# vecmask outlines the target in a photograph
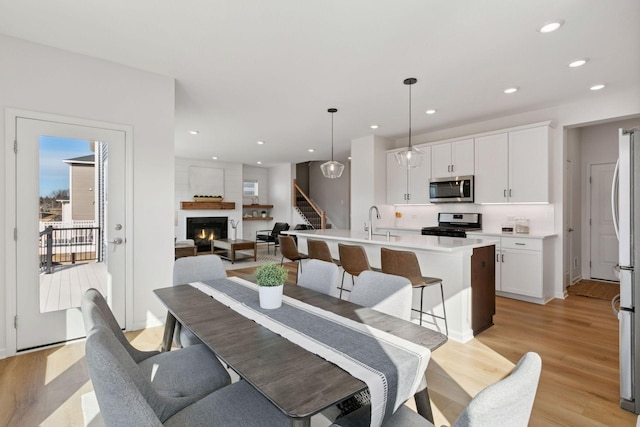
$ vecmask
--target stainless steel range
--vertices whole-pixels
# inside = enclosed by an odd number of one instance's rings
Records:
[[[466,231],[481,231],[482,227],[482,214],[478,213],[438,213],[438,226],[428,227],[422,228],[421,233],[423,235],[429,235],[455,237],[466,237]]]

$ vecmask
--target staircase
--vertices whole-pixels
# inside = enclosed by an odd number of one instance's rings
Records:
[[[294,202],[294,206],[298,212],[304,219],[305,221],[315,229],[321,229],[330,228],[326,223],[326,216],[325,212],[318,209],[318,208],[297,184],[295,179],[293,180]]]
[[[302,196],[297,196],[296,201],[296,209],[301,216],[302,216],[306,223],[315,229],[322,229],[322,219],[321,215],[317,213],[313,206]],[[325,228],[331,228],[331,224],[325,224]]]

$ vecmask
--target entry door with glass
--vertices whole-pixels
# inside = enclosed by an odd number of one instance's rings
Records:
[[[17,117],[16,125],[17,150],[16,155],[16,300],[16,347],[18,351],[78,338],[85,335],[84,325],[79,307],[82,295],[88,288],[96,288],[106,297],[120,325],[125,326],[125,267],[126,261],[125,230],[125,197],[126,193],[125,170],[125,131]]]

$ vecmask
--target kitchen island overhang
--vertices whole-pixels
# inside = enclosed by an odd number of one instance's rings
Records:
[[[373,267],[380,267],[380,247],[398,250],[409,250],[415,252],[423,275],[441,278],[443,282],[447,321],[449,329],[449,338],[463,343],[471,340],[474,336],[492,325],[492,317],[495,312],[495,245],[498,240],[414,235],[391,236],[374,234],[370,240],[365,232],[346,230],[326,229],[328,230],[292,230],[285,233],[296,235],[300,252],[307,253],[307,239],[316,239],[326,241],[334,258],[338,258],[338,243],[363,246]],[[431,286],[423,291],[423,311],[442,315],[443,311],[438,287]],[[444,333],[444,321],[424,316],[422,325]],[[420,289],[414,289],[413,300],[413,309],[420,307]],[[349,287],[351,280],[346,276],[344,286]]]

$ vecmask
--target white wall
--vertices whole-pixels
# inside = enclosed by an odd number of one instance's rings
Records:
[[[371,205],[381,205],[386,203],[386,151],[392,147],[394,141],[377,136],[368,136],[352,140],[351,145],[352,158],[351,163],[351,210],[351,229],[363,231],[364,225],[368,220],[368,211]]]
[[[331,179],[324,177],[321,170],[320,165],[326,162],[315,161],[309,163],[309,197],[317,204],[319,208],[325,211],[334,228],[343,229],[349,229],[350,213],[350,162],[345,162],[345,167],[343,173],[339,178]]]
[[[241,220],[242,212],[242,164],[218,162],[211,160],[204,160],[180,158],[175,158],[175,183],[174,216],[175,220],[174,225],[174,237],[180,240],[186,239],[186,217],[203,217],[224,216],[240,222],[237,229],[237,234],[240,239],[243,234],[243,224]],[[189,189],[189,166],[205,167],[209,168],[222,169],[224,172],[224,192],[223,196],[225,202],[235,202],[235,210],[181,210],[180,201],[193,201],[193,195]],[[233,232],[229,223],[228,226],[228,237],[231,237]]]
[[[285,222],[289,224],[291,229],[295,226],[294,222],[293,207],[293,180],[295,177],[296,168],[295,164],[291,164],[287,163],[274,166],[268,169],[268,178],[269,182],[268,186],[270,201],[269,203],[274,205],[272,212],[273,222],[263,229],[271,229],[274,222]]]
[[[13,108],[133,126],[133,213],[133,242],[129,242],[127,249],[133,252],[132,288],[127,306],[130,311],[126,321],[128,329],[135,329],[164,320],[164,310],[151,291],[155,288],[171,284],[173,257],[173,238],[174,140],[174,79],[0,35],[0,56],[2,60],[0,71],[0,109]],[[0,198],[6,206],[0,212],[0,242],[5,242],[0,248],[0,324],[0,358],[6,355],[8,320],[14,316],[15,305],[8,297],[17,284],[6,281],[7,258],[14,245],[8,231],[15,226],[7,223],[7,210],[13,208],[7,202],[7,181],[3,172],[0,176]],[[4,166],[13,155],[11,141],[5,139],[5,123],[2,119],[0,126],[4,149],[0,153],[0,164]]]
[[[265,168],[243,165],[243,180],[258,180],[259,202],[261,204],[273,204],[269,197],[269,169]],[[256,232],[258,230],[273,229],[273,221],[264,220],[252,221],[243,221],[243,235],[238,230],[238,235],[247,240],[255,240]],[[244,197],[244,204],[251,204],[251,198]],[[272,216],[274,211],[267,209],[267,216]],[[252,209],[248,209],[244,212],[251,214]]]

